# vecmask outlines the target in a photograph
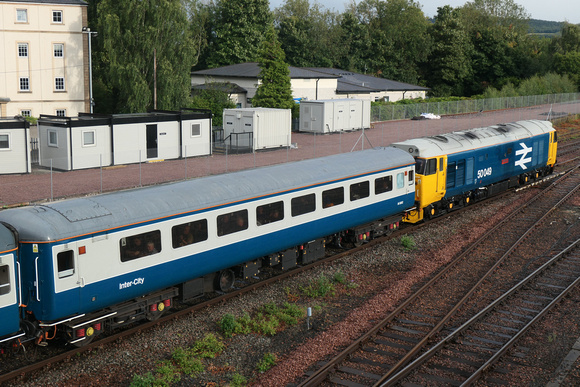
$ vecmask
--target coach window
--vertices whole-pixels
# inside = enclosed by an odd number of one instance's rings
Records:
[[[245,230],[248,228],[248,210],[243,210],[217,216],[217,226],[218,236],[228,235],[229,234]]]
[[[257,225],[259,226],[278,221],[282,220],[284,217],[284,210],[283,201],[272,203],[256,207],[256,217]]]
[[[368,181],[358,183],[350,185],[350,200],[353,201],[368,197],[370,194],[370,189],[369,187],[370,185]]]
[[[404,174],[403,172],[396,174],[397,189],[405,188],[404,187],[404,183],[405,181]]]
[[[4,295],[9,293],[11,289],[10,282],[9,270],[9,266],[7,265],[0,265],[0,295]]]
[[[294,217],[315,211],[316,207],[315,200],[315,194],[309,194],[291,199],[291,213],[293,217]]]
[[[375,181],[375,195],[376,195],[392,191],[393,187],[392,178],[392,176],[386,176],[381,178],[377,178]]]
[[[344,203],[344,187],[339,187],[329,190],[323,191],[322,196],[323,208],[327,208],[342,204]]]
[[[120,239],[120,251],[121,261],[125,262],[146,256],[157,254],[161,251],[161,234],[159,230],[140,234]]]
[[[173,248],[178,248],[197,243],[204,241],[208,239],[208,234],[207,219],[202,219],[204,220],[200,220],[179,225],[172,227],[172,242]]]
[[[67,250],[57,254],[57,262],[58,278],[60,279],[72,276],[74,273],[74,255],[72,250]]]

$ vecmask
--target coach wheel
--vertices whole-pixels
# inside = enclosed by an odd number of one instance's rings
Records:
[[[434,206],[430,205],[429,207],[425,208],[425,214],[428,219],[430,219],[434,217],[436,213],[436,210]]]
[[[465,206],[469,205],[470,203],[470,198],[468,195],[466,198],[465,196],[464,202]]]
[[[235,280],[235,276],[233,271],[229,269],[227,269],[222,271],[218,274],[217,281],[217,289],[223,292],[227,291],[232,288]]]
[[[451,211],[453,207],[453,203],[451,202],[449,203],[448,203],[447,207],[449,211]]]

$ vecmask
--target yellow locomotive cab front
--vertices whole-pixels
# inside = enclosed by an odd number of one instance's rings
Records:
[[[415,195],[416,209],[406,214],[405,221],[411,223],[419,222],[423,219],[425,208],[436,202],[440,201],[445,196],[446,178],[446,168],[447,160],[445,155],[439,157],[426,159],[422,158],[416,158],[416,170],[415,185],[416,191]]]

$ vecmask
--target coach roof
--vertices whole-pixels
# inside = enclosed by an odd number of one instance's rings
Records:
[[[69,238],[191,212],[228,205],[295,189],[307,187],[402,166],[415,164],[413,158],[405,152],[394,148],[376,148],[371,150],[360,151],[224,174],[205,177],[179,182],[100,195],[14,209],[0,211],[0,220],[15,226],[20,233],[21,240],[42,242]]]

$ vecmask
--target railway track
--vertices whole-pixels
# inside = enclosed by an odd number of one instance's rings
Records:
[[[540,247],[529,241],[531,236],[543,231],[539,228],[554,210],[576,193],[580,186],[580,177],[577,166],[556,180],[533,199],[513,212],[465,251],[388,316],[338,355],[311,373],[301,382],[300,386],[332,385],[361,386],[391,384],[390,380],[429,348],[430,343],[469,320],[473,314],[467,313],[474,303],[478,305],[491,303],[497,290],[522,275],[521,267],[533,267],[528,262],[530,254]]]
[[[403,380],[407,383],[423,384],[431,382],[455,385],[471,385],[477,380],[514,346],[516,342],[580,283],[580,238],[554,254],[547,262],[503,294],[461,326],[455,330],[382,385],[389,386]],[[499,384],[507,384],[498,374],[487,379],[484,385]],[[431,374],[433,369],[437,370],[437,375]],[[441,377],[442,369],[446,375]]]

